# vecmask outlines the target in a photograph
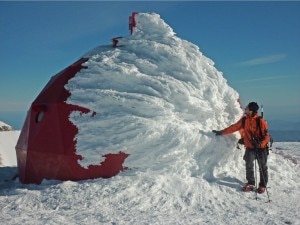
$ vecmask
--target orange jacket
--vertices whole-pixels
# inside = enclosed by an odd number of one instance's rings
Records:
[[[242,126],[242,118],[237,122],[221,131],[223,135],[232,133],[240,130],[240,129],[244,129],[244,135],[243,134],[244,140],[244,144],[247,150],[248,149],[252,149],[254,148],[253,141],[253,137],[259,140],[260,142],[260,148],[266,148],[267,145],[270,137],[268,133],[268,127],[267,122],[263,119],[262,118],[258,121],[260,121],[260,127],[261,131],[259,131],[259,127],[257,127],[257,123],[256,119],[258,116],[257,114],[252,117],[246,117],[244,125],[244,128]]]

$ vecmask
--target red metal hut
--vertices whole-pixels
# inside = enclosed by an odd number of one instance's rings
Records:
[[[64,87],[67,82],[81,70],[86,68],[83,65],[89,58],[81,58],[76,62],[51,78],[51,79],[34,101],[28,111],[26,119],[16,146],[17,159],[20,181],[23,183],[33,183],[40,184],[43,179],[72,180],[77,180],[97,178],[108,178],[114,176],[124,169],[123,163],[128,155],[122,152],[115,154],[106,154],[104,162],[98,165],[92,165],[87,168],[83,168],[78,162],[82,157],[76,153],[76,143],[75,136],[78,132],[77,127],[70,122],[68,118],[71,112],[75,110],[85,113],[89,112],[89,109],[83,108],[76,105],[67,104],[66,101],[70,94]],[[132,25],[130,26],[131,32],[135,22],[134,16],[137,14],[133,13],[130,20]]]

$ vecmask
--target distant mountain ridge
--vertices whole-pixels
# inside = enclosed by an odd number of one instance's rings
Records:
[[[298,121],[294,121],[274,120],[270,120],[269,122],[268,120],[269,126],[269,132],[273,138],[275,142],[300,142],[300,122]]]
[[[269,125],[269,129],[272,130],[290,131],[292,130],[296,131],[300,131],[300,121],[294,121],[276,120],[267,120]]]
[[[0,167],[5,166],[14,166],[14,168],[17,164],[16,157],[15,146],[20,135],[20,131],[13,130],[13,128],[9,125],[1,121],[0,122]],[[0,174],[1,177],[3,175],[1,174]]]
[[[300,130],[270,130],[269,133],[270,133],[272,137],[275,142],[300,142]]]
[[[12,127],[1,121],[0,122],[0,131],[11,131],[14,129]]]

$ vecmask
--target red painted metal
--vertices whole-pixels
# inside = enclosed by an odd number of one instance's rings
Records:
[[[133,32],[133,28],[136,27],[136,22],[135,15],[139,13],[135,12],[132,12],[132,14],[133,15],[129,16],[129,31],[130,29],[132,35]]]
[[[123,164],[128,155],[122,152],[104,155],[105,161],[98,165],[94,165],[90,166],[86,169],[80,166],[77,161],[82,157],[76,154],[76,141],[74,137],[78,132],[77,127],[70,122],[68,118],[71,112],[75,110],[87,114],[90,110],[79,106],[67,104],[66,101],[70,94],[64,87],[68,80],[75,76],[77,72],[86,68],[81,65],[89,59],[82,58],[64,70],[53,77],[51,79],[32,104],[30,108],[18,141],[16,147],[17,159],[20,181],[23,183],[33,183],[40,184],[43,179],[70,180],[77,180],[97,178],[108,178],[114,176],[124,169]],[[96,112],[92,112],[93,117]]]

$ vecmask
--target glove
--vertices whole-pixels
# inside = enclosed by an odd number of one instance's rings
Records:
[[[216,136],[222,135],[222,131],[212,130],[213,134],[214,132]]]

